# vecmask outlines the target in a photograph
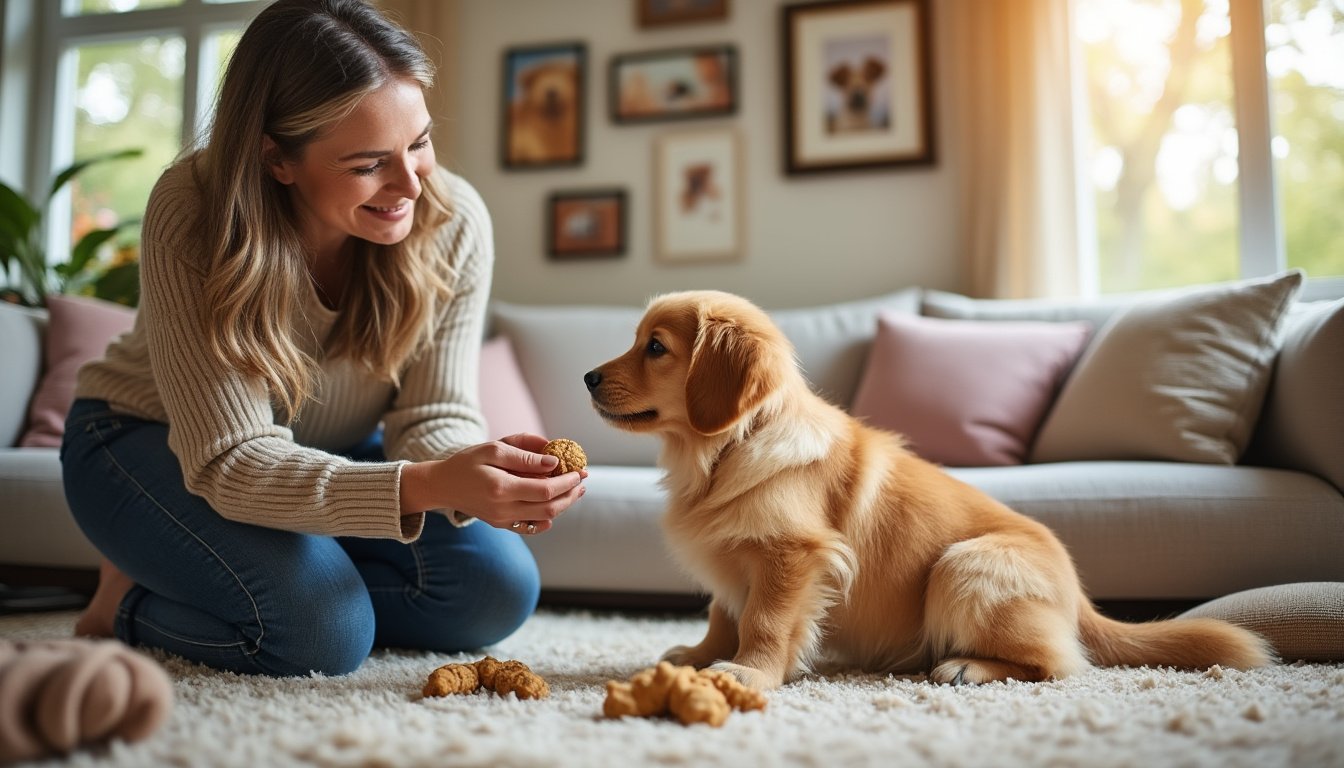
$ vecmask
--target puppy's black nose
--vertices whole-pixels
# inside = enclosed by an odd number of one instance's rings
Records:
[[[584,374],[584,381],[589,391],[594,391],[600,384],[602,380],[602,375],[597,369]]]

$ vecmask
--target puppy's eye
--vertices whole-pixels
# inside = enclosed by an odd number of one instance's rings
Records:
[[[666,354],[667,350],[657,338],[652,338],[647,345],[646,350],[649,356],[654,357],[659,357]]]

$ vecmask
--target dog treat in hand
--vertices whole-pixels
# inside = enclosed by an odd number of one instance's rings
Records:
[[[518,699],[539,699],[549,696],[549,686],[543,678],[533,672],[522,662],[514,660],[502,662],[488,656],[472,664],[453,663],[437,668],[431,673],[423,691],[424,697],[436,697],[454,694],[467,694],[483,689],[506,696],[512,692]]]
[[[765,709],[766,703],[764,693],[744,685],[729,673],[715,670],[697,670],[688,666],[674,666],[665,661],[637,673],[627,681],[608,681],[606,698],[603,707],[604,717],[615,718],[627,716],[654,717],[670,715],[683,724],[706,723],[715,727],[721,726],[734,708],[740,711]]]
[[[587,462],[586,454],[578,443],[572,440],[562,438],[549,441],[544,447],[542,452],[556,457],[559,461],[556,467],[550,474],[556,476],[586,468]]]

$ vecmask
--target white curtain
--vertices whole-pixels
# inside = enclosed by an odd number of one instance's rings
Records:
[[[950,137],[963,180],[962,203],[970,293],[984,298],[1071,297],[1080,294],[1078,200],[1076,194],[1070,52],[1069,0],[945,0],[938,5],[944,32],[940,37],[949,45],[949,71],[939,90],[949,97],[948,112],[953,121]]]

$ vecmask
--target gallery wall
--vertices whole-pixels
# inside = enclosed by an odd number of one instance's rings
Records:
[[[940,41],[936,1],[931,3],[936,161],[932,165],[790,176],[783,169],[781,0],[733,0],[727,20],[649,29],[638,26],[634,0],[459,0],[438,17],[443,79],[452,81],[430,106],[439,111],[438,161],[473,182],[493,214],[497,255],[494,296],[523,303],[639,304],[655,293],[688,288],[714,288],[738,292],[772,309],[872,296],[914,284],[960,291],[964,269],[958,255],[955,157],[947,151],[947,126],[938,85],[950,53]],[[726,127],[740,135],[744,193],[742,249],[735,260],[670,264],[655,258],[653,222],[654,145],[661,135]],[[586,141],[581,165],[549,170],[507,170],[500,163],[501,75],[504,51],[512,47],[575,40],[587,44]],[[608,112],[607,69],[612,54],[720,43],[736,45],[740,90],[734,116],[648,124],[613,124]],[[547,256],[546,203],[553,191],[620,186],[627,191],[629,236],[623,256],[561,261]]]

